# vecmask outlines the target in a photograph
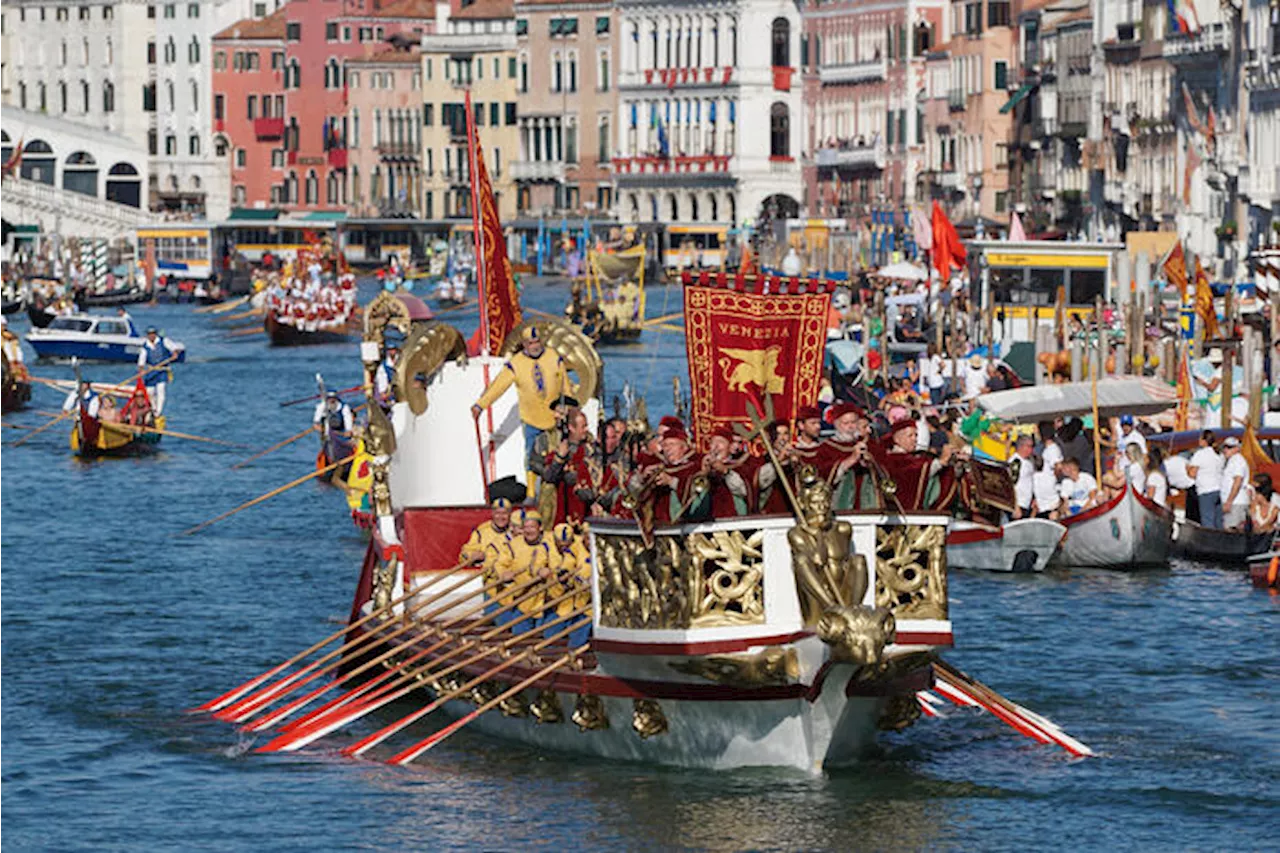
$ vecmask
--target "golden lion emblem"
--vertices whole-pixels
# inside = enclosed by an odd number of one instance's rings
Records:
[[[721,348],[718,363],[729,392],[744,392],[749,384],[760,386],[764,394],[782,394],[785,387],[785,378],[777,372],[782,346],[775,345],[763,350],[755,350],[736,348]]]

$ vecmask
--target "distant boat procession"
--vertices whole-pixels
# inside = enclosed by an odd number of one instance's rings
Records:
[[[526,309],[473,126],[468,126],[470,168],[480,200],[473,221],[431,238],[354,239],[334,223],[245,216],[251,225],[160,225],[139,231],[139,287],[147,298],[191,299],[228,336],[282,345],[359,343],[360,384],[340,389],[317,373],[314,392],[281,405],[316,405],[302,431],[237,463],[237,468],[310,436],[317,444],[313,471],[183,532],[189,536],[314,478],[337,485],[368,542],[347,623],[328,637],[193,709],[263,736],[258,752],[297,751],[329,738],[345,754],[410,764],[465,726],[542,749],[693,768],[784,767],[813,771],[858,764],[879,731],[902,731],[924,718],[978,708],[1023,735],[1080,759],[1094,752],[1054,723],[945,661],[955,643],[950,572],[1165,568],[1176,553],[1248,572],[1255,586],[1280,589],[1275,394],[1280,249],[1253,256],[1254,281],[1216,286],[1172,234],[1131,235],[1127,244],[1026,240],[1015,213],[1011,240],[963,239],[939,206],[853,232],[845,222],[774,220],[749,244],[730,231],[587,224],[573,241],[572,288],[563,315]],[[25,281],[6,281],[6,313],[27,306],[37,356],[76,364],[76,381],[41,379],[27,370],[17,336],[5,327],[5,413],[28,406],[34,384],[66,393],[64,411],[11,445],[69,419],[71,451],[90,457],[154,452],[162,436],[229,444],[167,429],[166,387],[187,349],[152,327],[140,334],[123,307],[113,316],[90,314],[49,269],[29,269]],[[682,336],[689,367],[665,416],[630,383],[605,391],[605,353],[666,332]],[[90,382],[88,361],[136,360],[137,374],[121,382]],[[677,287],[680,311],[651,317],[645,289]],[[378,295],[358,306],[353,266],[376,267]],[[471,309],[479,327],[467,336],[444,315]],[[906,234],[928,262],[918,266],[895,251]],[[551,253],[540,227],[533,274]]]

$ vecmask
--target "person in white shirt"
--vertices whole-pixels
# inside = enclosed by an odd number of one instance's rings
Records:
[[[1224,462],[1220,493],[1222,498],[1223,528],[1230,530],[1242,530],[1246,521],[1251,500],[1251,482],[1249,466],[1242,453],[1240,439],[1230,436],[1223,443]]]
[[[1250,521],[1255,532],[1272,532],[1280,519],[1280,492],[1275,492],[1271,477],[1265,473],[1260,473],[1255,479],[1250,512]]]
[[[1046,422],[1039,425],[1039,430],[1043,444],[1041,451],[1042,463],[1041,469],[1056,476],[1057,466],[1061,464],[1064,458],[1064,454],[1056,437],[1056,432],[1052,423]]]
[[[1187,473],[1194,481],[1199,509],[1201,526],[1221,528],[1223,523],[1222,503],[1220,493],[1222,477],[1222,459],[1213,447],[1214,437],[1212,430],[1204,430],[1201,436],[1199,449],[1193,454],[1187,466]]]
[[[987,373],[986,366],[981,356],[973,355],[968,360],[963,377],[964,383],[964,400],[970,400],[976,398],[986,391]]]
[[[1145,435],[1135,427],[1135,420],[1132,415],[1125,415],[1120,418],[1120,431],[1117,441],[1117,451],[1123,455],[1126,451],[1128,446],[1132,444],[1138,445],[1144,455],[1149,451]]]
[[[1131,443],[1126,446],[1125,453],[1125,472],[1127,481],[1134,491],[1144,495],[1146,486],[1146,467],[1145,463],[1146,453],[1137,443]]]
[[[1145,496],[1161,507],[1168,507],[1168,494],[1169,484],[1165,474],[1162,470],[1163,452],[1158,448],[1154,448],[1147,454],[1147,464],[1144,491]]]
[[[1032,482],[1033,488],[1033,509],[1037,518],[1056,518],[1061,501],[1058,491],[1058,485],[1056,476],[1041,465],[1035,471]]]
[[[1081,471],[1079,462],[1073,457],[1069,457],[1061,463],[1062,479],[1059,485],[1059,494],[1065,503],[1068,515],[1074,515],[1090,507],[1094,501],[1098,487],[1097,482],[1093,476]]]
[[[92,418],[98,418],[100,403],[100,397],[93,389],[90,380],[81,380],[79,388],[71,392],[65,400],[62,408],[64,412],[71,412],[79,405],[86,416]]]
[[[928,391],[931,402],[935,405],[941,404],[945,396],[945,378],[943,372],[943,357],[938,353],[935,342],[930,342],[925,353],[919,357],[919,376],[924,390]]]
[[[1028,434],[1017,438],[1014,457],[1011,461],[1016,476],[1014,488],[1017,507],[1014,518],[1026,518],[1031,516],[1034,497],[1033,479],[1036,472],[1036,466],[1032,458],[1033,440]]]

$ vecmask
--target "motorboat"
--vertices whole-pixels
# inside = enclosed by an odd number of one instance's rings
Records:
[[[136,362],[145,338],[129,318],[82,314],[72,314],[53,318],[47,327],[32,329],[25,337],[40,359],[78,359],[83,361]],[[174,351],[174,363],[185,362],[186,348],[179,342],[170,342]]]
[[[1058,551],[1067,534],[1067,528],[1061,523],[1047,519],[1029,518],[1014,520],[999,526],[969,520],[953,519],[949,525],[946,540],[948,566],[952,568],[973,569],[1019,573],[1039,572],[1044,570]]]

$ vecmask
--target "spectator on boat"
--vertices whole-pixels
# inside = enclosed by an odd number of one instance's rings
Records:
[[[1038,452],[1041,459],[1041,470],[1056,477],[1057,466],[1062,462],[1064,455],[1056,436],[1056,427],[1052,421],[1042,421],[1036,426],[1042,443]]]
[[[1057,436],[1064,457],[1074,457],[1079,463],[1082,470],[1090,472],[1095,470],[1092,436],[1084,427],[1083,421],[1077,417],[1072,417],[1067,420],[1061,428],[1057,430]]]
[[[985,392],[988,374],[984,360],[981,355],[974,354],[969,357],[963,378],[964,384],[964,400],[970,400],[975,399]]]
[[[159,417],[163,412],[166,394],[168,374],[167,364],[172,361],[176,353],[175,344],[166,337],[159,336],[156,327],[152,326],[146,329],[146,337],[139,351],[137,366],[144,371],[143,380],[147,387],[155,415]]]
[[[511,357],[472,407],[472,416],[476,419],[514,384],[517,390],[519,413],[523,426],[527,458],[532,453],[539,437],[557,424],[553,404],[564,396],[573,394],[575,390],[568,378],[566,366],[558,353],[546,347],[537,326],[527,326],[522,333],[522,349]]]
[[[1223,510],[1220,491],[1222,483],[1223,465],[1222,459],[1214,448],[1214,433],[1210,430],[1204,430],[1199,440],[1199,448],[1192,456],[1187,465],[1187,473],[1194,481],[1201,525],[1206,527],[1219,528],[1223,527]]]
[[[1031,517],[1034,500],[1034,479],[1037,467],[1033,459],[1033,438],[1029,435],[1020,435],[1016,441],[1014,458],[1015,476],[1014,492],[1017,504],[1014,517],[1019,519]]]
[[[1034,517],[1044,519],[1054,519],[1058,518],[1061,499],[1058,489],[1058,481],[1054,472],[1045,466],[1043,458],[1037,455],[1032,457],[1034,472],[1032,483],[1033,491],[1033,508]]]
[[[1165,459],[1163,468],[1170,489],[1182,493],[1184,497],[1186,520],[1200,523],[1198,499],[1196,495],[1194,480],[1187,472],[1188,458],[1183,454],[1174,454]]]
[[[1168,507],[1168,501],[1169,483],[1162,466],[1163,461],[1163,452],[1157,447],[1150,450],[1146,457],[1146,467],[1143,494],[1148,498],[1161,507]]]
[[[1247,460],[1243,456],[1240,440],[1232,435],[1223,441],[1223,453],[1224,459],[1221,491],[1222,497],[1223,528],[1230,530],[1242,530],[1247,519],[1251,501],[1251,482],[1250,471]]]
[[[86,379],[82,379],[77,390],[72,391],[65,400],[62,408],[64,412],[69,412],[79,406],[81,413],[90,418],[98,418],[101,403],[99,395],[93,390],[91,382]]]
[[[1254,486],[1250,509],[1250,518],[1252,529],[1256,532],[1273,532],[1280,521],[1280,493],[1275,490],[1271,476],[1266,473],[1259,473],[1254,480]]]
[[[1079,460],[1073,456],[1069,456],[1059,465],[1062,477],[1058,485],[1059,494],[1064,502],[1067,515],[1074,515],[1092,506],[1096,500],[1098,484],[1092,474],[1082,471]]]
[[[1135,420],[1133,416],[1127,414],[1120,417],[1119,421],[1120,427],[1120,433],[1116,443],[1118,452],[1125,453],[1128,446],[1134,444],[1139,446],[1143,454],[1148,453],[1148,448],[1146,438],[1141,431],[1135,428]]]
[[[133,323],[133,318],[124,306],[117,306],[117,318],[126,322],[131,330],[134,328]]]

